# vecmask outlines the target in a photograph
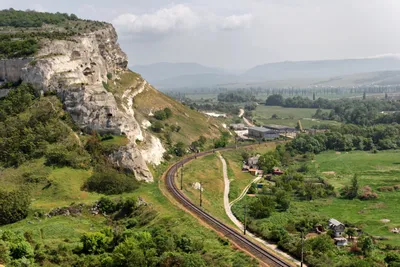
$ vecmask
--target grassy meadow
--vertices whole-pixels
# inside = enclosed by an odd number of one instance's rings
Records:
[[[225,212],[223,200],[224,186],[224,181],[223,177],[222,164],[217,154],[212,154],[192,161],[184,165],[183,176],[183,193],[194,203],[199,205],[200,199],[200,191],[194,188],[192,184],[201,182],[203,187],[202,196],[202,202],[204,210],[222,220],[226,223],[231,223]],[[180,189],[180,169],[176,179],[176,183]]]
[[[376,154],[362,151],[342,152],[329,151],[316,155],[315,159],[310,163],[317,174],[326,179],[330,184],[334,185],[338,195],[341,188],[350,184],[354,174],[357,174],[360,188],[367,185],[371,187],[372,191],[378,194],[378,198],[374,200],[362,200],[356,199],[350,200],[337,197],[333,197],[325,199],[318,199],[310,201],[292,201],[290,208],[287,212],[275,212],[271,217],[261,220],[272,224],[283,225],[290,221],[293,216],[317,215],[323,218],[334,218],[342,222],[352,224],[361,229],[370,235],[387,239],[379,241],[384,244],[400,245],[400,235],[391,233],[390,230],[396,227],[400,228],[400,214],[399,210],[400,196],[400,191],[381,192],[377,189],[382,186],[392,186],[400,184],[400,151],[381,151]],[[240,219],[242,216],[244,203],[252,200],[248,196],[233,206],[233,211]],[[382,219],[388,219],[390,222],[383,222]]]
[[[286,108],[278,106],[271,106],[259,105],[253,113],[253,118],[257,123],[262,125],[269,124],[275,124],[288,126],[295,127],[298,121],[300,120],[304,128],[309,128],[314,125],[325,124],[339,124],[338,122],[330,121],[323,121],[315,119],[312,119],[312,117],[315,113],[317,109],[299,108]],[[279,117],[276,120],[271,118],[274,113]]]
[[[352,200],[337,198],[322,200],[318,200],[313,203],[298,203],[301,205],[311,206],[314,210],[326,215],[342,221],[347,221],[362,227],[364,231],[374,236],[381,236],[389,239],[383,243],[400,245],[400,235],[391,233],[389,230],[395,227],[400,227],[400,214],[398,206],[400,202],[400,191],[383,192],[379,192],[378,188],[382,186],[391,186],[400,184],[400,151],[381,151],[376,154],[367,152],[357,151],[345,153],[339,153],[330,151],[317,155],[314,163],[323,176],[325,176],[328,182],[334,185],[336,189],[340,189],[345,185],[349,185],[354,174],[358,174],[360,187],[369,185],[378,195],[378,199],[364,201],[356,199]],[[391,222],[385,223],[380,221],[388,218]],[[335,172],[335,175],[327,174],[323,172]]]

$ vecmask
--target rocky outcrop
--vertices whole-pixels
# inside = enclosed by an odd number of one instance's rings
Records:
[[[45,90],[57,90],[80,84],[89,85],[101,85],[102,81],[107,81],[107,73],[114,73],[122,70],[126,70],[128,62],[126,54],[122,51],[117,43],[117,35],[113,27],[110,25],[103,29],[92,33],[74,37],[67,40],[42,40],[41,48],[34,60],[22,70],[22,77],[24,81],[31,83]]]
[[[20,59],[10,59],[0,60],[0,81],[11,82],[16,82],[20,80],[21,78],[22,72],[22,68],[34,58],[22,58]]]
[[[128,71],[127,66],[128,62],[126,54],[122,51],[117,43],[117,35],[112,25],[107,25],[104,29],[88,34],[72,37],[67,40],[42,40],[41,49],[32,61],[28,64],[21,62],[22,66],[8,62],[3,66],[17,66],[13,69],[6,67],[6,72],[9,78],[11,69],[14,78],[18,76],[24,81],[32,84],[44,91],[54,90],[61,98],[65,108],[69,112],[76,123],[84,130],[89,132],[94,130],[101,133],[124,134],[129,138],[130,143],[110,156],[111,160],[120,167],[134,172],[138,180],[153,181],[152,175],[145,163],[158,164],[162,161],[162,156],[165,151],[159,139],[150,135],[135,117],[135,112],[132,99],[146,90],[150,86],[139,75],[134,87],[124,88],[121,97],[122,101],[117,103],[116,96],[106,90],[103,83],[107,82],[109,73],[115,76]],[[140,140],[140,147],[135,143]]]

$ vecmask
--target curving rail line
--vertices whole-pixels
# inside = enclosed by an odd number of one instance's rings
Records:
[[[208,224],[217,231],[223,234],[241,248],[245,250],[269,266],[292,266],[278,257],[272,254],[254,242],[248,239],[244,236],[204,211],[189,200],[177,187],[174,180],[178,168],[184,164],[196,158],[211,154],[216,151],[227,150],[232,149],[236,147],[229,147],[227,148],[217,149],[213,151],[201,152],[196,155],[188,157],[175,164],[167,171],[166,178],[166,183],[168,191],[174,196],[177,201],[190,211],[196,214],[200,219]]]

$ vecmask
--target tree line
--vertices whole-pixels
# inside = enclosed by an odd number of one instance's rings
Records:
[[[217,99],[221,102],[234,102],[239,103],[255,101],[256,100],[254,95],[249,91],[244,92],[242,91],[233,91],[229,92],[219,93]]]
[[[53,13],[32,11],[22,11],[11,9],[0,10],[0,26],[10,26],[20,28],[25,27],[23,28],[36,27],[41,27],[45,24],[59,24],[69,20],[75,21],[80,19],[74,14],[60,13],[58,12],[54,14]]]
[[[400,125],[389,125],[361,126],[349,124],[348,125],[336,126],[330,126],[328,132],[322,132],[310,135],[311,134],[300,134],[289,143],[286,145],[288,150],[294,153],[301,153],[303,154],[309,152],[317,154],[323,151],[330,150],[343,151],[360,150],[369,151],[395,149],[400,147]]]
[[[298,96],[284,99],[282,95],[270,95],[265,102],[267,106],[278,106],[294,108],[317,108],[317,112],[312,117],[323,120],[333,120],[341,122],[366,126],[382,123],[390,123],[400,121],[400,116],[396,113],[400,111],[400,102],[396,101],[392,101],[375,99],[365,99],[361,100],[357,99],[349,99],[331,100],[320,98],[313,100],[303,97]],[[325,111],[322,109],[328,109],[331,111]]]

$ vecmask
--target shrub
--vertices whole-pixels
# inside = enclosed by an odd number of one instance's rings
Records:
[[[46,160],[45,164],[49,166],[56,166],[60,167],[69,166],[73,168],[85,168],[89,165],[90,159],[88,152],[81,150],[74,150],[70,151],[63,145],[59,144],[55,144],[50,147],[46,153]]]
[[[14,243],[16,242],[11,243],[10,250],[10,254],[12,258],[17,259],[26,258],[30,258],[34,256],[34,251],[30,244],[29,243],[25,241],[21,241],[21,242]]]
[[[89,233],[85,233],[81,238],[81,241],[83,244],[82,252],[88,254],[97,254],[104,253],[107,249],[109,245],[110,241],[108,237],[104,234],[99,232],[92,233],[88,232]]]
[[[27,216],[30,203],[30,196],[26,188],[25,189],[21,189],[17,191],[8,192],[4,191],[0,191],[0,225],[8,224],[13,223],[19,221],[23,219]]]
[[[368,186],[364,186],[361,190],[361,192],[358,197],[361,200],[365,200],[376,199],[378,198],[378,194],[377,194],[371,191],[373,190]]]
[[[170,108],[165,108],[164,111],[166,115],[167,119],[168,118],[172,117],[172,112]]]
[[[102,80],[102,84],[105,90],[106,89],[108,91],[110,89],[108,83],[107,83],[103,81]]]
[[[114,139],[114,136],[110,134],[104,134],[106,135],[102,136],[101,141],[111,140]]]
[[[95,171],[95,173],[90,177],[86,183],[86,187],[88,191],[92,191],[109,195],[114,194],[119,194],[127,192],[131,192],[137,188],[138,184],[133,175],[128,175],[124,173],[118,172],[117,170],[110,168],[101,168]]]
[[[103,213],[107,214],[111,214],[117,211],[117,204],[113,201],[110,199],[106,197],[102,197],[98,202],[98,206],[100,211]]]
[[[257,185],[254,183],[252,183],[247,193],[248,194],[256,194],[257,192]]]
[[[158,133],[162,131],[164,127],[164,125],[159,121],[154,121],[152,124],[151,128],[154,132]]]
[[[154,118],[156,118],[158,120],[163,120],[167,119],[167,116],[164,110],[160,110],[155,112],[154,113]]]
[[[174,147],[174,152],[176,156],[181,157],[186,154],[186,148],[184,143],[180,142],[178,142]]]
[[[111,80],[113,76],[112,73],[107,73],[107,79],[110,80]]]

